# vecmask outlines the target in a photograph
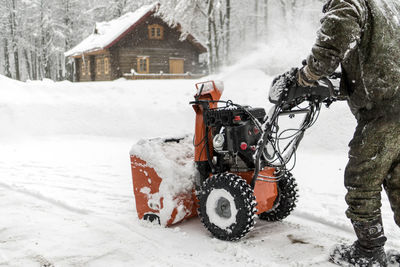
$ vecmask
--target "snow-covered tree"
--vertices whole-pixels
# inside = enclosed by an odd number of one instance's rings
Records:
[[[10,59],[11,57],[14,66],[13,75],[14,79],[20,80],[19,54],[19,39],[20,31],[19,33],[18,12],[18,5],[17,0],[1,0],[0,3],[1,8],[2,26],[4,37],[2,38],[7,38],[7,40],[3,39],[3,47],[5,59],[5,64],[4,66],[8,76],[10,75]]]
[[[9,51],[9,43],[8,38],[9,40],[8,27],[8,20],[7,13],[5,7],[5,2],[6,1],[2,0],[0,2],[0,31],[2,32],[2,36],[0,41],[2,42],[2,48],[3,52],[2,57],[2,62],[3,74],[8,77],[12,77],[10,66]]]
[[[197,30],[199,39],[204,41],[208,49],[208,61],[210,73],[216,71],[227,55],[227,51],[223,49],[229,49],[229,45],[226,45],[227,35],[227,30],[226,28],[230,26],[230,14],[231,6],[229,0],[161,0],[161,5],[160,12],[164,18],[172,25],[179,23],[184,32],[189,30],[192,32]]]
[[[65,61],[63,53],[71,48],[92,32],[96,22],[113,19],[147,4],[159,2],[161,4],[159,13],[170,25],[178,27],[183,32],[182,39],[189,32],[208,47],[208,64],[210,72],[217,72],[221,66],[233,63],[236,55],[241,55],[245,51],[251,50],[257,43],[274,42],[274,37],[287,38],[290,42],[292,33],[296,33],[302,25],[299,21],[317,21],[323,0],[254,0],[250,1],[230,0],[79,0],[0,0],[0,29],[2,33],[0,37],[0,70],[2,74],[18,79],[35,79],[50,78],[55,80],[72,79],[73,69],[73,60]]]

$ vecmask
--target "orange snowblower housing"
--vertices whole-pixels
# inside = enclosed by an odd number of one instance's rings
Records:
[[[137,216],[141,219],[153,222],[153,220],[164,226],[172,225],[192,217],[197,216],[197,209],[196,200],[194,192],[194,184],[191,178],[195,172],[193,161],[193,141],[191,136],[185,136],[180,138],[140,140],[137,144],[132,147],[130,154],[133,188],[135,199]]]
[[[193,108],[196,114],[195,127],[195,135],[194,139],[195,149],[195,162],[208,162],[208,158],[204,146],[207,142],[209,145],[210,156],[212,157],[212,143],[207,141],[207,137],[209,141],[212,137],[210,131],[206,138],[206,126],[204,122],[204,109],[202,105],[194,104]],[[220,99],[223,92],[223,84],[219,83],[217,88],[215,81],[207,81],[209,82],[200,83],[196,84],[197,94],[196,92],[195,98],[201,101],[203,100],[211,102],[205,104],[211,109],[218,107],[218,102]]]

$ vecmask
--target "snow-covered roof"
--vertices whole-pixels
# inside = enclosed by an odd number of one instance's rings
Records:
[[[141,18],[145,17],[149,13],[154,12],[157,7],[157,4],[143,6],[134,12],[130,12],[116,19],[106,22],[96,23],[95,31],[89,36],[76,46],[70,50],[65,53],[65,56],[73,56],[106,48],[113,43],[116,39],[122,35],[134,25],[139,22]]]
[[[70,50],[64,53],[65,57],[82,55],[82,54],[96,51],[106,49],[112,46],[117,41],[142,21],[142,19],[146,18],[147,16],[156,12],[159,4],[155,3],[156,4],[147,5],[143,6],[134,12],[130,12],[116,19],[110,21],[104,22],[96,23],[95,31],[89,36],[80,43]],[[187,39],[192,42],[202,46],[200,43],[191,36]]]

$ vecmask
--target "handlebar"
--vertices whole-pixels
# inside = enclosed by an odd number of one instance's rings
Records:
[[[323,78],[319,80],[316,86],[312,86],[308,87],[299,86],[295,78],[291,76],[282,76],[275,81],[271,88],[270,95],[269,99],[271,103],[282,106],[284,109],[288,109],[299,104],[304,101],[317,102],[323,102],[329,105],[340,98],[339,89],[335,87],[329,78]]]
[[[339,93],[337,89],[336,91],[335,88],[332,82],[327,78],[323,78],[318,81],[325,83],[329,91],[329,97],[331,98],[335,98],[337,97]]]

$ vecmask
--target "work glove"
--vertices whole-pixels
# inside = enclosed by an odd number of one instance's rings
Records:
[[[275,77],[272,83],[272,86],[276,86],[277,84],[286,88],[296,83],[297,78],[298,68],[292,68],[292,69],[282,74]]]
[[[272,83],[269,94],[269,101],[272,103],[277,104],[281,100],[283,92],[285,91],[287,92],[291,87],[296,86],[297,80],[297,74],[299,70],[296,68],[292,68],[291,70],[284,73],[274,78],[273,82]]]
[[[314,87],[318,85],[317,82],[317,81],[322,77],[315,74],[311,71],[307,65],[305,65],[298,71],[296,76],[298,85],[304,87]]]

